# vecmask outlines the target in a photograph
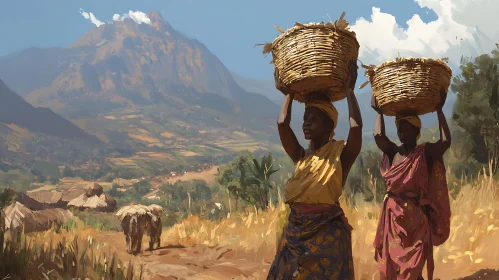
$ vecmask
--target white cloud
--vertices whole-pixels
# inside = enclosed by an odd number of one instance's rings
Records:
[[[499,1],[495,0],[414,0],[423,8],[433,9],[438,18],[425,24],[417,14],[407,21],[408,28],[404,28],[398,25],[394,16],[390,14],[381,12],[379,8],[373,7],[370,20],[360,18],[350,28],[355,31],[361,47],[359,55],[364,64],[378,64],[384,61],[394,59],[400,53],[400,57],[409,56],[419,56],[436,58],[449,57],[454,64],[459,65],[459,61],[462,55],[467,56],[474,56],[492,51],[495,47],[495,42],[499,41],[499,27],[495,22],[496,15],[499,10]]]
[[[91,23],[95,24],[98,27],[104,24],[104,22],[99,21],[92,13],[88,13],[84,11],[84,10],[80,8],[79,11],[82,16],[86,19],[90,19]]]
[[[129,18],[139,24],[144,23],[150,25],[151,21],[146,14],[140,11],[135,11],[129,10],[128,14],[124,14],[120,16],[119,14],[114,14],[112,19],[114,20],[112,21],[122,21],[127,18]],[[90,12],[86,12],[82,9],[80,8],[79,13],[86,19],[88,19],[94,24],[98,27],[104,24],[106,24],[105,23],[99,20]]]
[[[114,14],[113,17],[113,21],[122,21],[126,18],[129,18],[133,20],[137,23],[139,24],[144,23],[150,25],[151,23],[150,19],[148,18],[147,14],[144,13],[140,11],[136,11],[134,12],[131,10],[129,10],[128,14],[124,14],[120,16],[119,14]]]

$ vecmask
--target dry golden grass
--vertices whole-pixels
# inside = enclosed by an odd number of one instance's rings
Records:
[[[136,167],[137,167],[137,164],[132,160],[134,159],[128,158],[109,158],[109,161],[115,165],[119,166]]]
[[[42,191],[48,191],[56,189],[56,187],[55,185],[37,184],[31,184],[34,186],[39,186],[41,187],[27,191],[27,193],[34,193]]]
[[[210,184],[215,182],[216,176],[218,172],[218,167],[220,166],[214,166],[210,168],[211,169],[200,171],[202,172],[188,172],[184,174],[176,176],[176,177],[169,178],[167,181],[172,184],[179,180],[184,181],[190,181],[198,179],[199,180],[203,180]]]
[[[30,135],[30,131],[26,129],[20,127],[14,124],[6,124],[6,126],[7,126],[15,132],[20,135]]]
[[[233,134],[239,137],[243,138],[247,138],[249,137],[248,134],[247,134],[243,132],[238,131],[234,131]]]
[[[180,154],[187,157],[191,157],[200,155],[201,154],[192,151],[184,150],[179,152],[181,153]]]
[[[142,272],[133,272],[134,268],[130,261],[127,265],[120,261],[115,250],[105,243],[100,243],[95,240],[97,233],[95,229],[86,227],[80,219],[71,220],[58,230],[52,229],[47,231],[25,235],[23,232],[7,231],[6,235],[0,232],[0,239],[3,250],[0,254],[2,261],[0,267],[0,276],[4,279],[130,279],[141,279]]]
[[[165,138],[169,138],[177,136],[176,135],[167,131],[160,133],[161,136]]]
[[[140,141],[151,143],[160,143],[159,139],[154,138],[146,135],[128,134],[130,137]]]
[[[499,242],[499,200],[497,196],[499,189],[499,182],[481,174],[473,183],[458,182],[463,185],[456,199],[451,200],[452,219],[450,237],[443,245],[435,248],[434,252],[436,269],[435,277],[442,279],[454,279],[466,276],[485,268],[497,268],[499,264],[499,251],[496,246]],[[286,221],[288,212],[287,207],[282,203],[276,207],[271,207],[267,211],[261,212],[233,213],[231,217],[219,222],[202,220],[196,216],[189,217],[180,224],[176,225],[163,233],[164,240],[170,240],[186,245],[198,244],[230,246],[236,249],[252,252],[251,257],[272,261],[275,253],[277,240]],[[377,279],[379,276],[374,256],[373,242],[380,212],[380,205],[357,200],[355,207],[343,200],[341,203],[350,223],[354,228],[352,235],[356,279]]]

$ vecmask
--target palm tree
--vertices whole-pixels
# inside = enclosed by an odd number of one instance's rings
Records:
[[[268,207],[269,199],[269,191],[273,188],[270,179],[271,175],[280,170],[278,169],[273,169],[273,158],[271,153],[269,152],[268,156],[263,156],[259,163],[257,159],[253,159],[253,165],[249,168],[249,172],[248,176],[245,180],[244,184],[248,187],[248,192],[253,200],[254,204],[259,204],[261,209],[264,209]]]

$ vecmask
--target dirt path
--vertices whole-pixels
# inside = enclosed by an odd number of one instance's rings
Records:
[[[127,264],[130,258],[135,265],[144,265],[144,279],[183,279],[187,280],[194,279],[265,279],[268,271],[269,263],[263,262],[249,262],[246,258],[242,258],[241,253],[234,252],[230,248],[222,247],[215,247],[199,246],[187,247],[171,245],[162,247],[151,252],[145,251],[141,254],[134,256],[126,253],[125,246],[125,239],[123,233],[111,232],[103,232],[98,234],[96,238],[100,242],[105,242],[116,249],[122,261]],[[147,246],[147,242],[145,238],[143,244],[143,249]],[[168,242],[161,242],[164,244]]]
[[[136,265],[143,265],[144,276],[143,279],[162,280],[162,279],[209,280],[232,279],[236,280],[243,279],[266,279],[267,273],[270,266],[270,260],[255,261],[255,259],[261,259],[261,257],[251,255],[245,252],[237,252],[227,247],[216,246],[210,247],[199,245],[191,247],[186,247],[175,245],[164,246],[151,252],[145,251],[141,254],[134,256],[126,253],[125,246],[125,239],[123,233],[113,232],[101,232],[96,237],[99,242],[105,242],[116,249],[122,261],[127,264],[130,259]],[[499,270],[485,269],[474,274],[458,280],[495,280],[499,279]],[[144,237],[143,244],[143,249],[147,249],[147,241]],[[166,240],[161,243],[167,244]]]

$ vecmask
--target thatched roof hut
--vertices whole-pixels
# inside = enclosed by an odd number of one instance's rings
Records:
[[[70,187],[72,188],[64,189],[63,188],[61,200],[62,201],[66,204],[67,207],[67,203],[72,200],[80,196],[80,195],[85,193],[85,191],[83,188],[77,187]]]
[[[151,212],[148,207],[140,204],[136,205],[130,205],[124,206],[117,211],[116,215],[120,220],[121,222],[126,216],[141,215],[145,215]]]
[[[95,182],[94,182],[86,185],[84,188],[85,193],[87,197],[97,196],[101,196],[103,193],[103,187],[99,184]]]
[[[48,209],[37,211],[33,211],[24,205],[16,201],[14,204],[8,206],[3,209],[5,217],[5,229],[11,229],[24,230],[25,233],[48,230],[54,225],[59,226],[63,224],[73,217],[73,215],[70,211],[56,208],[54,209]]]
[[[4,193],[0,193],[0,199],[2,206],[6,206],[9,204],[4,204],[11,201],[17,201],[26,206],[32,210],[41,210],[46,208],[46,206],[34,199],[23,193],[19,193],[10,188],[6,188],[3,192]]]
[[[27,194],[27,197],[32,200],[39,204],[44,208],[54,207],[59,208],[66,208],[69,202],[70,201],[87,192],[82,188],[78,187],[70,187],[72,188],[64,189],[61,191],[48,191],[32,192]],[[34,204],[30,202],[24,203],[27,201],[20,201],[33,210],[41,210],[39,209],[35,209],[29,205]]]
[[[90,210],[94,210],[100,212],[111,212],[115,210],[117,205],[116,201],[113,197],[108,194],[103,193],[99,196],[96,195],[88,197],[85,193],[72,200],[68,204],[68,208],[75,208],[81,210],[89,209]]]
[[[65,207],[65,204],[62,200],[62,192],[52,191],[41,191],[43,192],[38,192],[30,193],[27,195],[31,198],[44,205],[44,206],[53,207]]]

